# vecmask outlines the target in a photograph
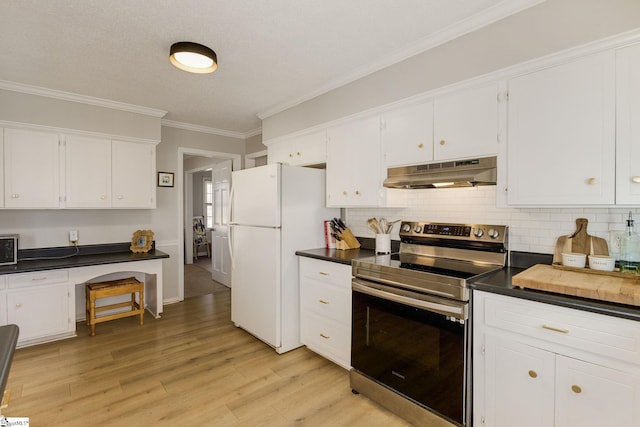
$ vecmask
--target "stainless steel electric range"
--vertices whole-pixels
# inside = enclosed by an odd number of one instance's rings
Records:
[[[501,225],[455,224],[405,221],[401,224],[399,253],[362,259],[353,262],[352,301],[352,370],[350,376],[352,391],[366,395],[417,425],[470,425],[471,373],[471,343],[468,281],[505,267],[508,257],[508,227]]]

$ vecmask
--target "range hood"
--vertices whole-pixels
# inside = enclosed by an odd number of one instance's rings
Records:
[[[496,157],[492,157],[437,163],[391,168],[387,169],[387,179],[383,182],[384,187],[409,189],[465,187],[484,185],[495,185],[497,176]]]

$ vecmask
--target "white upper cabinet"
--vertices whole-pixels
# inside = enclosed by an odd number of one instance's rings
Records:
[[[508,83],[508,156],[507,199],[509,205],[614,205],[615,166],[615,64],[613,51],[607,51],[510,79]]]
[[[60,180],[61,162],[60,155],[59,136],[55,133],[21,129],[4,129],[4,171],[5,191],[4,204],[6,208],[59,208],[61,204]]]
[[[387,112],[382,115],[383,127],[382,137],[384,150],[384,161],[386,167],[393,167],[425,163],[433,160],[433,102],[427,102]]]
[[[626,48],[618,50],[616,54],[616,117],[617,121],[616,132],[617,141],[616,146],[616,204],[640,204],[640,43]]]
[[[326,180],[326,186],[327,196],[326,203],[328,207],[346,207],[383,206],[386,202],[385,196],[386,192],[382,185],[384,178],[382,164],[380,121],[378,116],[374,116],[341,125],[328,129]]]
[[[71,135],[67,135],[65,144],[66,160],[66,208],[109,208],[111,204],[111,140]]]
[[[326,131],[321,131],[295,137],[278,142],[268,147],[268,163],[282,163],[292,165],[305,166],[318,164],[322,164],[326,162]]]
[[[497,83],[466,89],[451,95],[435,99],[434,104],[434,137],[433,156],[434,160],[441,160],[460,159],[496,155],[498,151],[498,134],[499,130],[498,107],[498,97],[499,91]]]
[[[155,146],[151,144],[126,142],[122,141],[112,141],[112,177],[112,208],[156,208],[155,185]]]

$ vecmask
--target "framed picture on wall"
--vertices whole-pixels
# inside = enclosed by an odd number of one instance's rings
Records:
[[[158,187],[174,187],[174,173],[164,172],[158,172]]]

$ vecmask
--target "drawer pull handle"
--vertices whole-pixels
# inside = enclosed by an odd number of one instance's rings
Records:
[[[320,336],[325,339],[330,339],[330,336],[326,335],[322,333],[320,333]]]
[[[537,375],[536,371],[532,370],[530,370],[529,369],[528,374],[531,378],[537,378],[538,375]]]
[[[34,281],[42,281],[47,279],[47,277],[45,276],[43,277],[35,277],[30,280]]]
[[[569,330],[567,329],[556,328],[551,326],[545,325],[543,323],[542,328],[556,332],[563,333],[569,333]]]
[[[319,274],[322,275],[327,276],[330,274],[325,272],[320,271]]]
[[[321,299],[321,300],[318,301],[322,304],[324,304],[328,305],[329,303],[330,302]]]
[[[18,303],[14,306],[17,308],[21,308],[22,306],[22,304],[20,303]]]
[[[581,387],[577,385],[572,385],[571,388],[572,391],[577,394],[581,393],[582,391]]]

